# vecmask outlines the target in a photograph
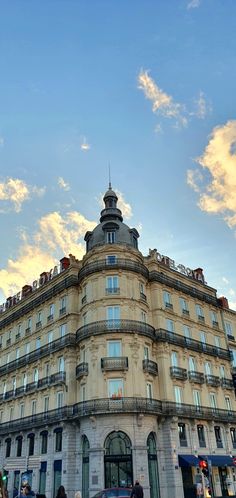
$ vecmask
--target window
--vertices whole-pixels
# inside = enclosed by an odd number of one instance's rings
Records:
[[[41,339],[39,336],[36,340],[36,349],[39,349],[41,346]]]
[[[180,308],[183,314],[189,315],[188,305],[187,301],[183,298],[180,298],[179,300],[180,304]]]
[[[197,431],[199,443],[200,448],[201,447],[206,447],[205,434],[204,430],[204,426],[202,425],[197,425]]]
[[[54,304],[51,304],[49,307],[49,317],[47,318],[53,318],[54,314]]]
[[[7,384],[8,383],[4,382],[3,387],[3,397],[5,397],[7,389]]]
[[[45,377],[49,377],[50,373],[50,363],[45,363]]]
[[[141,310],[141,322],[146,323],[147,321],[147,316],[145,311]]]
[[[172,352],[171,355],[171,366],[176,367],[178,367],[178,356],[177,352]]]
[[[59,391],[58,393],[57,391],[57,408],[59,409],[63,407],[63,391]]]
[[[62,356],[58,358],[58,371],[60,372],[64,372],[65,370],[65,366],[64,357]]]
[[[24,417],[24,403],[20,403],[19,410],[19,417],[22,418]]]
[[[220,377],[224,379],[225,377],[225,366],[224,365],[220,365]]]
[[[34,447],[35,435],[32,433],[28,435],[29,442],[28,451],[28,455],[30,456],[34,455]]]
[[[11,453],[11,438],[8,438],[5,440],[6,444],[6,450],[5,457],[8,458],[10,457]]]
[[[12,385],[13,393],[15,393],[16,387],[16,377],[13,377],[12,381]]]
[[[34,369],[33,378],[33,382],[38,383],[39,377],[38,368],[36,368]]]
[[[215,339],[215,345],[217,348],[221,348],[221,346],[220,337],[216,336],[215,335],[214,341]]]
[[[20,348],[16,348],[16,360],[19,359],[20,353]]]
[[[20,323],[18,326],[17,333],[17,337],[20,337],[22,330],[22,326]]]
[[[29,342],[25,344],[25,353],[26,355],[29,354],[30,350],[30,342]]]
[[[48,412],[49,408],[49,396],[45,396],[44,399],[44,413],[47,412]]]
[[[23,383],[24,391],[26,389],[27,381],[27,375],[25,372],[23,375]]]
[[[196,390],[193,390],[193,400],[195,407],[200,407],[201,405],[201,400],[200,391]]]
[[[123,379],[110,379],[108,382],[108,396],[111,398],[121,398],[124,396]]]
[[[107,231],[106,234],[106,242],[110,244],[111,244],[115,243],[116,239],[116,232],[114,231]]]
[[[218,325],[218,320],[217,313],[215,311],[211,311],[211,319],[212,325],[217,327]]]
[[[212,375],[212,370],[211,363],[209,362],[205,362],[205,374],[208,375]]]
[[[18,436],[16,439],[17,443],[16,454],[17,457],[21,457],[22,455],[22,441],[23,437],[22,436]]]
[[[57,452],[61,452],[62,450],[62,429],[60,428],[54,430],[55,434],[55,451]]]
[[[180,446],[182,447],[186,447],[187,445],[186,428],[185,424],[183,423],[178,423],[178,428],[179,438]]]
[[[215,436],[217,447],[218,448],[223,448],[223,443],[222,439],[221,430],[220,426],[215,426],[214,428]]]
[[[146,385],[147,398],[150,399],[154,398],[153,397],[152,390],[152,384],[148,382]]]
[[[178,386],[174,386],[174,392],[175,402],[179,404],[183,403],[182,402],[182,388]]]
[[[66,332],[67,324],[64,324],[60,325],[60,336],[61,338],[65,336],[66,334]]]
[[[171,299],[171,294],[169,292],[165,291],[163,291],[163,298],[165,307],[168,308],[173,309],[173,307]]]
[[[88,314],[89,313],[85,312],[82,317],[83,321],[83,325],[86,325],[88,320]]]
[[[115,255],[107,255],[106,259],[106,263],[110,265],[112,264],[116,264],[117,260],[117,256]]]
[[[174,324],[173,320],[171,320],[167,319],[166,322],[166,327],[169,332],[174,333]]]
[[[196,370],[195,358],[191,356],[189,358],[189,370],[195,372],[193,371],[197,371]]]
[[[6,363],[8,364],[10,361],[10,353],[8,353],[6,357]]]
[[[199,321],[203,322],[205,321],[204,316],[203,310],[201,306],[197,304],[195,308],[196,310],[196,314]]]
[[[234,428],[230,428],[230,432],[232,443],[233,448],[236,448],[236,429]]]
[[[45,454],[47,453],[48,437],[48,433],[47,431],[43,431],[40,433],[41,437],[41,454]]]
[[[206,344],[206,336],[205,332],[201,331],[200,332],[200,340],[203,346],[203,351],[204,349],[204,348]]]
[[[32,400],[31,410],[31,414],[34,415],[36,414],[36,400]]]
[[[66,311],[67,301],[67,296],[63,296],[60,300],[60,313],[64,313]]]
[[[229,412],[232,412],[232,409],[231,400],[229,396],[225,396],[225,400],[226,408]]]
[[[50,344],[53,340],[53,331],[49,331],[48,334],[48,344]]]
[[[232,337],[233,333],[232,326],[231,322],[225,321],[225,327],[226,333],[227,335],[231,335]]]
[[[13,419],[14,409],[15,408],[11,407],[10,410],[9,420],[11,421]]]
[[[30,331],[31,330],[32,324],[32,318],[30,317],[28,318],[27,327]]]
[[[144,346],[144,359],[147,360],[149,359],[149,347],[148,346]]]
[[[119,280],[118,276],[114,275],[115,276],[110,276],[106,278],[106,293],[109,294],[114,294],[119,293]]]
[[[113,328],[115,328],[119,325],[120,315],[120,306],[110,306],[108,307],[107,308],[107,316],[108,324],[109,328],[115,327]]]
[[[209,398],[210,396],[210,405],[212,409],[213,407],[214,411],[217,407],[217,405],[215,393],[210,393]]]
[[[191,330],[189,326],[183,325],[183,332],[186,339],[191,339]],[[186,343],[188,343],[187,340]]]
[[[109,358],[110,357],[120,357],[121,355],[121,341],[117,341],[113,340],[115,341],[108,341],[107,346],[107,350]]]

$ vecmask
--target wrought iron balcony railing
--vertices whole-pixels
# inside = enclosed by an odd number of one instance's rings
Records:
[[[225,359],[231,361],[232,357],[230,350],[221,348],[186,337],[163,329],[157,329],[156,332],[156,340],[159,342],[169,342],[167,343],[178,345],[185,348],[195,351],[208,354],[213,356],[217,356]]]
[[[217,376],[211,375],[207,375],[205,376],[206,380],[206,383],[211,386],[217,387],[220,386],[221,382],[219,377]]]
[[[103,357],[105,358],[101,358],[101,369],[105,371],[109,371],[126,370],[128,369],[128,357]]]
[[[129,320],[119,319],[121,320],[106,320],[94,322],[83,326],[78,329],[76,333],[76,341],[79,342],[84,339],[94,335],[99,335],[112,332],[110,331],[119,331],[120,333],[127,332],[139,333],[143,335],[147,336],[155,340],[155,329],[150,325],[144,322]]]
[[[140,292],[140,299],[145,302],[147,301],[147,299],[146,295],[142,292]]]
[[[184,317],[185,316],[189,317],[190,313],[189,310],[185,309],[182,309],[182,313]]]
[[[40,321],[39,320],[36,324],[36,330],[38,330],[42,328],[42,322]]]
[[[229,389],[234,389],[233,380],[224,378],[221,378],[221,384],[222,388]]]
[[[158,375],[158,367],[157,363],[148,359],[144,359],[143,362],[143,371],[149,373],[150,373],[154,375]]]
[[[106,295],[113,294],[119,295],[120,293],[120,288],[118,287],[110,287],[106,288]]]
[[[51,314],[47,317],[47,322],[49,323],[53,321],[54,316],[55,315]]]
[[[205,378],[204,374],[196,371],[189,371],[188,374],[189,381],[194,383],[203,384],[205,382]]]
[[[168,302],[165,302],[165,308],[169,310],[173,310],[173,304]]]
[[[4,393],[0,394],[0,402],[5,401],[9,399],[21,396],[27,393],[28,393],[41,389],[57,384],[65,383],[66,379],[66,372],[60,372],[56,373],[33,382],[27,384],[11,390]]]
[[[130,260],[117,258],[113,262],[109,262],[109,260],[99,260],[95,262],[90,263],[85,266],[79,271],[78,277],[79,283],[86,277],[91,274],[105,270],[114,269],[121,269],[138,273],[142,275],[147,278],[149,273],[147,268],[143,264]]]
[[[77,364],[76,371],[76,378],[78,379],[86,375],[88,375],[88,364],[87,362],[83,362],[78,365]]]
[[[59,316],[61,316],[65,314],[66,312],[66,307],[64,307],[60,309],[59,312]]]
[[[27,336],[31,334],[31,328],[29,327],[25,329],[25,336]]]
[[[187,370],[183,368],[172,366],[170,368],[170,374],[172,378],[175,378],[181,380],[187,380],[188,375],[187,374]]]
[[[202,315],[198,315],[197,317],[199,322],[201,323],[205,323],[205,317]]]
[[[30,363],[49,355],[53,352],[59,351],[65,347],[73,347],[75,344],[75,334],[67,334],[67,335],[49,343],[23,356],[19,357],[19,358],[4,365],[0,366],[0,376],[13,371],[18,368],[28,365]]]

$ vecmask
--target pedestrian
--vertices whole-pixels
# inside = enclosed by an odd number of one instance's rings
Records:
[[[3,477],[2,474],[2,472],[0,472],[0,498],[6,498],[6,492],[2,477]]]
[[[132,489],[131,493],[130,498],[134,497],[135,498],[143,498],[143,488],[140,484],[138,479],[136,479],[135,484]]]
[[[58,489],[57,493],[56,498],[67,498],[67,494],[66,494],[64,486],[61,485]]]
[[[83,498],[81,496],[81,492],[80,491],[76,491],[74,497],[75,498]]]

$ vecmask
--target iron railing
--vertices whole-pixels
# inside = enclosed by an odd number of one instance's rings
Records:
[[[205,375],[206,381],[207,384],[211,386],[217,387],[220,386],[221,382],[219,377],[218,376],[210,375]]]
[[[203,384],[205,382],[205,378],[204,374],[196,371],[189,371],[188,374],[189,381],[192,382],[200,384]]]
[[[86,277],[91,274],[105,270],[113,269],[120,269],[135,272],[140,274],[147,278],[149,274],[148,269],[141,263],[126,259],[116,258],[116,260],[112,263],[107,260],[100,260],[90,263],[85,266],[79,271],[78,277],[79,283]]]
[[[234,387],[233,380],[224,378],[221,378],[221,384],[222,388],[229,389],[234,389]]]
[[[88,363],[86,362],[82,362],[81,364],[77,365],[76,370],[76,377],[77,379],[83,377],[84,375],[88,375]]]
[[[170,374],[172,378],[175,378],[181,380],[187,380],[188,375],[187,374],[187,370],[183,368],[179,367],[171,366],[170,369]]]
[[[21,396],[34,391],[38,389],[41,389],[46,388],[52,385],[58,384],[65,383],[66,379],[66,372],[59,372],[54,374],[53,374],[38,380],[16,388],[1,394],[0,395],[0,402],[5,401],[9,399]]]
[[[101,358],[101,369],[105,371],[127,370],[128,368],[128,357],[103,357],[105,358]]]
[[[158,367],[157,363],[153,361],[148,359],[144,359],[143,362],[143,371],[149,373],[153,374],[154,375],[158,375]]]
[[[152,326],[140,321],[128,320],[121,319],[119,320],[106,320],[94,322],[83,326],[78,329],[76,333],[76,341],[79,342],[84,339],[94,335],[99,335],[112,332],[114,331],[139,333],[143,335],[147,336],[155,340],[155,330]]]

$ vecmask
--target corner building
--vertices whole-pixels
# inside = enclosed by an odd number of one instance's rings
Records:
[[[22,292],[8,298],[1,308],[0,319],[1,336],[0,393],[0,462],[7,476],[9,498],[16,496],[22,476],[26,476],[35,491],[46,494],[47,498],[54,498],[59,485],[63,484],[70,498],[80,488],[83,498],[90,498],[102,488],[114,486],[130,486],[137,476],[143,486],[146,498],[193,498],[198,483],[207,498],[209,485],[213,488],[214,496],[233,496],[236,492],[236,472],[233,458],[236,453],[236,414],[234,369],[236,365],[235,335],[236,331],[236,313],[228,308],[227,298],[217,298],[216,291],[205,283],[201,268],[192,271],[151,249],[148,256],[143,256],[138,248],[138,231],[124,224],[121,211],[117,207],[117,196],[110,186],[104,197],[105,208],[101,211],[100,222],[93,231],[85,234],[86,254],[80,262],[73,256],[62,258],[59,269],[42,273],[38,281],[23,287]],[[202,460],[207,462],[209,475],[205,477],[201,465]]]

